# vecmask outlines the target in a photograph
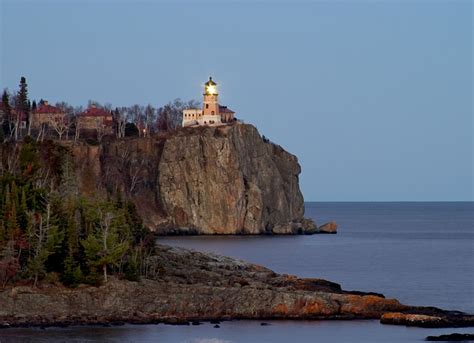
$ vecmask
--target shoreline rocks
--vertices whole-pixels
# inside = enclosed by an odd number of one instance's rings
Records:
[[[134,282],[112,278],[105,284],[99,287],[81,286],[72,289],[56,284],[40,284],[39,288],[19,286],[0,291],[0,322],[2,327],[94,324],[119,325],[123,323],[145,324],[150,323],[165,323],[177,325],[187,325],[191,322],[218,321],[237,319],[252,319],[261,321],[273,319],[310,320],[321,320],[382,319],[383,323],[421,326],[426,324],[419,320],[395,320],[401,318],[416,315],[439,317],[443,325],[474,326],[474,316],[458,312],[446,311],[434,308],[414,307],[402,304],[395,299],[386,299],[381,294],[345,291],[338,284],[320,279],[299,278],[293,275],[279,274],[261,266],[217,255],[184,249],[158,245],[155,254],[147,261],[148,278],[138,282]],[[397,313],[390,316],[386,313]]]
[[[436,308],[424,307],[417,308],[415,307],[411,310],[416,313],[403,313],[397,312],[393,313],[391,312],[383,314],[380,320],[382,324],[388,324],[410,326],[430,328],[464,327],[469,327],[474,326],[474,317],[458,311],[442,311]]]
[[[337,225],[335,221],[324,224],[318,227],[312,219],[304,218],[300,221],[270,226],[263,232],[257,235],[302,235],[325,234],[337,234]],[[241,232],[235,233],[202,233],[199,229],[193,228],[168,226],[170,227],[162,228],[154,233],[157,236],[197,236],[201,235],[214,236],[255,236],[255,233],[245,233]]]
[[[464,334],[455,333],[451,334],[436,336],[428,336],[425,341],[450,341],[448,342],[457,341],[474,341],[474,334]]]

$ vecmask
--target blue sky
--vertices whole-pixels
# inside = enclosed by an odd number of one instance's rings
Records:
[[[440,201],[473,200],[473,134],[472,5],[471,1],[216,1],[118,1],[0,0],[1,56],[0,86],[16,89],[20,76],[27,76],[31,97],[85,105],[89,99],[116,105],[145,104],[161,105],[175,98],[200,100],[202,83],[211,75],[219,83],[221,103],[234,109],[240,118],[257,126],[260,132],[298,156],[302,166],[301,185],[306,200],[323,201]]]

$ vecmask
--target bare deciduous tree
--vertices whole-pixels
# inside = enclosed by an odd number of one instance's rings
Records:
[[[73,110],[73,117],[72,119],[74,127],[74,143],[76,143],[80,136],[81,125],[80,116],[83,111],[82,105],[78,107],[75,107]]]
[[[148,136],[151,132],[152,124],[155,120],[155,115],[156,111],[154,107],[152,105],[148,104],[145,109],[144,111],[145,117],[144,122],[143,135],[144,137]]]
[[[128,113],[129,120],[135,124],[139,131],[139,136],[143,135],[142,134],[141,129],[140,129],[142,125],[144,115],[144,111],[143,106],[136,104],[134,105],[133,105],[129,108]]]
[[[44,139],[44,138],[47,134],[48,128],[49,128],[47,124],[45,123],[41,123],[36,140],[37,142],[45,140]]]
[[[50,121],[51,125],[58,135],[60,141],[62,138],[63,134],[68,132],[71,125],[70,117],[67,115],[57,115],[59,116],[54,116]]]
[[[117,138],[121,138],[125,137],[125,129],[127,122],[127,114],[128,108],[126,107],[115,108],[117,109],[114,112],[114,120],[116,125],[117,133]]]
[[[167,105],[165,105],[165,106],[158,109],[157,124],[157,130],[161,132],[164,132],[169,131],[175,128],[175,127],[171,118],[171,108]]]
[[[108,132],[108,128],[105,122],[101,119],[95,122],[95,128],[97,136],[97,140],[99,143],[102,142],[103,138]]]
[[[197,100],[192,100],[185,102],[178,98],[162,107],[158,109],[158,116],[157,125],[159,131],[167,131],[172,130],[180,126],[182,122],[182,113],[184,109],[195,108],[199,108],[200,104]]]
[[[104,254],[109,251],[108,250],[108,237],[111,226],[112,221],[114,217],[112,213],[110,212],[105,212],[105,213],[101,210],[99,210],[100,218],[100,222],[102,237],[103,246]],[[103,268],[104,281],[107,282],[107,264],[103,263],[102,269]]]

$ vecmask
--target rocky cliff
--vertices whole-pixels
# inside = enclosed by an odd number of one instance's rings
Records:
[[[181,129],[171,134],[147,138],[122,140],[96,146],[85,145],[72,147],[82,193],[109,192],[120,193],[134,201],[145,222],[151,229],[163,234],[258,234],[267,233],[280,234],[313,233],[317,231],[313,222],[304,219],[304,202],[299,188],[298,177],[301,170],[296,157],[274,144],[262,138],[255,127],[251,125],[237,123],[229,126]]]

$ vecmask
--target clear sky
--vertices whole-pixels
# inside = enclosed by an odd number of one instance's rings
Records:
[[[27,76],[31,98],[44,98],[54,102],[63,100],[75,105],[85,105],[89,99],[115,105],[146,104],[161,105],[175,98],[200,100],[203,84],[210,74],[219,83],[221,103],[237,111],[238,117],[257,126],[260,132],[298,156],[302,166],[301,185],[306,201],[410,201],[473,200],[473,114],[472,25],[473,7],[471,1],[262,1],[191,1],[29,0],[0,0],[1,58],[0,86],[16,89],[21,75]]]

